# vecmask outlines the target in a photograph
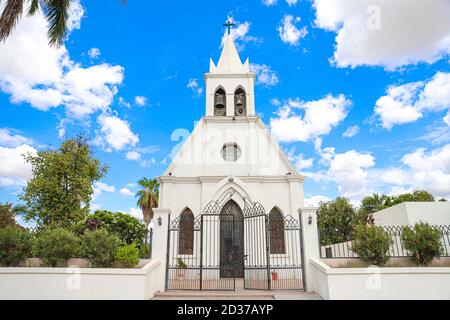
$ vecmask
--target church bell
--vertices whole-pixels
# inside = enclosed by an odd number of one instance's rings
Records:
[[[215,107],[218,108],[224,108],[225,106],[225,100],[224,95],[217,95],[215,101]]]

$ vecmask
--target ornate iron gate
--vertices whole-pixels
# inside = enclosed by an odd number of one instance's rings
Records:
[[[243,211],[231,198],[221,202],[213,201],[206,206],[202,214],[195,217],[188,209],[189,214],[182,214],[169,223],[166,290],[236,290],[236,278],[243,278],[244,289],[304,289],[302,262],[302,240],[300,219],[296,219],[292,215],[284,216],[280,213],[267,215],[261,203],[250,203],[244,199],[244,207]]]
[[[244,221],[245,247],[244,276],[244,289],[264,289],[268,290],[270,288],[269,265],[268,261],[270,260],[269,256],[267,236],[267,216],[263,207],[260,203],[250,204],[246,203],[244,209]]]

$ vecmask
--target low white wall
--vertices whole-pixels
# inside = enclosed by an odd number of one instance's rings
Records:
[[[313,279],[316,292],[324,299],[335,299],[339,300],[348,299],[360,300],[371,299],[384,299],[388,300],[409,299],[437,299],[441,300],[446,299],[450,299],[450,267],[410,267],[380,268],[376,267],[370,268],[332,268],[318,259],[311,259],[311,264],[313,268]]]
[[[152,260],[140,269],[85,268],[71,267],[73,268],[9,267],[0,268],[0,300],[10,300],[14,299],[23,300],[33,299],[40,300],[65,300],[74,299],[89,300],[93,299],[102,300],[129,299],[134,300],[151,299],[156,291],[155,280],[162,275],[160,260]]]

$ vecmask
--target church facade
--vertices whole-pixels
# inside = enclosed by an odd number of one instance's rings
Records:
[[[198,289],[233,290],[236,286],[236,280],[243,279],[245,288],[260,289],[302,289],[304,285],[302,262],[302,243],[301,226],[298,210],[303,207],[303,177],[295,169],[256,113],[254,92],[255,74],[250,71],[248,59],[242,64],[231,36],[227,34],[217,66],[211,59],[209,72],[205,73],[206,89],[205,115],[197,123],[193,131],[174,156],[171,163],[159,180],[160,184],[159,207],[170,210],[167,256],[166,289]]]

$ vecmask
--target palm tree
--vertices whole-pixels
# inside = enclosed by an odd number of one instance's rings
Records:
[[[0,41],[5,41],[10,35],[12,31],[24,13],[25,6],[27,6],[26,12],[28,16],[34,15],[41,10],[48,22],[49,27],[48,32],[49,44],[52,46],[59,46],[62,42],[66,34],[71,4],[74,0],[6,0],[6,4],[0,18]],[[126,4],[126,0],[121,1]]]
[[[148,178],[144,178],[140,180],[139,179],[138,184],[143,188],[137,192],[135,196],[138,198],[137,205],[142,209],[144,221],[148,228],[148,226],[152,219],[154,214],[153,209],[158,206],[158,202],[159,184],[156,179],[149,180]]]

